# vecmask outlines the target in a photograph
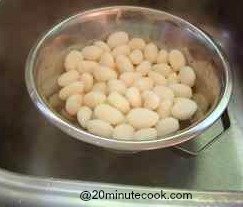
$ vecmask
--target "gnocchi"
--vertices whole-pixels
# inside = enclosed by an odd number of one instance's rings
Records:
[[[107,81],[112,79],[116,79],[117,77],[117,73],[113,70],[110,68],[106,66],[100,66],[96,68],[95,67],[94,74],[94,78],[99,81]]]
[[[111,50],[109,47],[105,42],[101,41],[97,41],[93,44],[98,47],[99,47],[105,52],[110,52]]]
[[[77,81],[79,79],[79,75],[78,71],[74,70],[68,70],[70,71],[66,72],[59,76],[59,77],[57,81],[59,86],[63,87],[68,85],[72,83],[73,82]]]
[[[83,82],[84,86],[84,92],[88,92],[92,89],[94,80],[93,81],[93,76],[89,73],[83,73],[81,76],[81,81]]]
[[[154,83],[152,79],[149,77],[144,77],[142,78],[141,78],[135,81],[134,86],[140,90],[141,91],[149,90],[153,88]]]
[[[125,94],[132,107],[140,107],[142,105],[142,101],[141,96],[139,91],[136,87],[132,87],[128,89],[127,88],[126,94]]]
[[[161,101],[159,106],[158,107],[157,111],[160,117],[161,119],[162,117],[162,119],[170,116],[171,114],[171,109],[173,105],[173,101],[169,100],[164,100],[162,101]]]
[[[171,84],[169,87],[173,90],[175,97],[179,97],[190,98],[192,97],[192,90],[189,86],[182,84],[178,84],[179,83],[175,84]]]
[[[194,101],[187,98],[177,98],[175,101],[175,103],[172,108],[171,110],[173,117],[174,117],[180,120],[186,120],[192,117],[195,113],[197,109],[197,105]]]
[[[157,130],[154,128],[145,128],[138,130],[134,135],[134,139],[137,140],[149,140],[157,138]]]
[[[172,117],[168,117],[163,119],[162,119],[156,124],[156,128],[157,130],[158,136],[163,136],[169,134],[178,130],[179,128],[179,121],[176,119]]]
[[[99,65],[97,62],[93,61],[88,61],[84,60],[80,62],[79,61],[78,67],[78,71],[81,73],[86,73],[84,72],[93,73],[94,69],[98,67]]]
[[[65,108],[67,113],[68,112],[71,116],[72,116],[76,115],[78,111],[82,104],[82,95],[76,94],[74,95],[73,95],[69,97],[68,98],[66,102]]]
[[[179,75],[179,78],[180,82],[187,85],[191,87],[193,87],[195,83],[196,77],[194,70],[191,67],[187,66],[186,67],[182,67],[180,71],[178,77]]]
[[[66,70],[66,71],[73,70],[77,70],[78,68],[79,63],[83,60],[83,56],[81,52],[76,50],[74,50],[70,52],[66,57],[64,62],[64,66]]]
[[[59,111],[65,117],[74,122],[76,121],[80,126],[94,135],[121,140],[149,140],[170,134],[179,130],[181,121],[190,119],[190,121],[195,120],[199,112],[205,114],[210,105],[202,94],[193,93],[192,87],[196,85],[196,74],[193,68],[187,65],[187,61],[182,51],[175,49],[169,51],[164,48],[160,48],[152,42],[147,42],[143,39],[138,37],[130,38],[127,32],[119,31],[110,34],[106,40],[98,40],[84,47],[80,50],[71,50],[65,57],[63,65],[65,70],[57,79],[57,83],[60,89],[56,94],[54,98],[49,98],[49,105]]]
[[[95,117],[99,119],[107,122],[113,125],[116,125],[122,123],[124,119],[124,116],[120,111],[113,107],[107,104],[99,104],[101,105],[97,105],[94,111],[94,113]]]
[[[127,113],[130,109],[130,105],[126,98],[118,93],[117,92],[113,92],[108,96],[107,100],[109,104],[113,106],[119,110],[124,113]]]
[[[148,76],[152,81],[153,79],[154,84],[157,85],[166,85],[167,83],[167,82],[166,78],[162,75],[158,73],[153,71],[149,71]]]
[[[129,42],[128,44],[131,49],[134,50],[138,49],[139,50],[143,50],[146,44],[144,40],[141,38],[132,38]]]
[[[112,53],[113,57],[117,57],[119,55],[123,55],[128,56],[130,53],[130,47],[127,45],[122,45],[115,47],[112,51]]]
[[[145,61],[141,62],[136,68],[136,70],[139,74],[140,72],[142,76],[146,76],[151,69],[151,63],[148,61]]]
[[[156,62],[157,58],[158,50],[157,46],[153,43],[150,43],[146,45],[144,49],[144,55],[145,59],[152,63]]]
[[[84,95],[83,100],[84,105],[88,106],[88,107],[93,109],[94,108],[98,105],[102,103],[106,100],[106,96],[103,93],[99,92],[92,91]]]
[[[166,86],[157,86],[153,88],[154,93],[158,95],[160,97],[161,101],[166,100],[172,100],[172,102],[174,98],[174,94],[173,90]]]
[[[84,86],[83,82],[79,81],[75,81],[77,82],[74,82],[62,88],[59,92],[59,98],[63,100],[65,100],[70,96],[76,94],[81,94],[83,91],[84,90]]]
[[[114,48],[121,45],[127,44],[129,40],[128,34],[126,32],[120,31],[118,32],[113,33],[108,37],[107,41],[107,45],[108,44],[110,48]]]
[[[169,63],[170,63],[174,71],[179,71],[181,67],[185,66],[186,63],[185,58],[181,51],[177,50],[172,50],[169,54],[168,60],[169,58]]]
[[[132,140],[134,136],[134,131],[135,131],[133,127],[131,125],[127,124],[122,124],[118,125],[114,128],[113,133],[113,137],[114,139],[125,140]]]
[[[144,92],[148,92],[144,94],[144,106],[145,108],[153,110],[157,109],[160,103],[160,99],[159,96],[154,93],[155,92],[150,91],[146,91]]]
[[[170,84],[172,84],[179,83],[179,79],[177,73],[175,72],[173,72],[169,74],[167,79],[167,83]]]
[[[134,65],[136,65],[140,64],[143,60],[143,54],[141,50],[135,49],[137,50],[133,50],[130,54],[129,56],[131,61]]]
[[[149,128],[155,125],[157,122],[159,118],[158,114],[155,112],[151,110],[143,108],[134,108],[128,113],[127,118],[128,121],[134,128],[139,129],[145,128]]]
[[[85,106],[84,106],[80,108],[79,109],[77,113],[77,120],[80,125],[84,128],[88,127],[87,126],[87,122],[91,119],[92,115],[92,111],[89,107]]]
[[[118,69],[120,73],[126,72],[130,72],[134,71],[134,69],[133,65],[130,60],[129,58],[124,55],[118,55],[116,58],[116,64]]]
[[[167,63],[168,59],[168,52],[166,50],[162,49],[163,50],[160,50],[157,56],[157,63]]]
[[[158,73],[162,75],[167,78],[169,77],[169,76],[172,72],[172,70],[170,66],[164,63],[159,63],[161,64],[157,64],[153,65],[152,69],[153,71]]]
[[[121,74],[119,78],[125,83],[126,87],[128,87],[132,86],[135,81],[136,80],[140,78],[140,74],[135,72],[125,72]]]
[[[111,53],[107,52],[103,54],[102,53],[100,60],[100,64],[108,67],[113,68],[115,64],[114,59],[114,58]]]
[[[124,82],[120,80],[114,79],[107,82],[109,83],[107,83],[108,87],[109,93],[115,92],[115,91],[121,94],[125,94],[126,90],[126,86]]]
[[[102,53],[103,52],[101,48],[93,45],[92,46],[88,46],[84,47],[82,51],[82,56],[83,54],[84,59],[89,60],[99,60],[100,57]]]
[[[97,92],[104,93],[102,94],[107,95],[108,91],[108,87],[106,83],[104,82],[98,82],[94,84],[92,90],[92,91]]]
[[[89,120],[87,123],[87,130],[92,133],[96,135],[104,137],[108,137],[108,138],[112,137],[113,129],[113,127],[108,123],[102,120],[96,119],[92,119],[94,120]]]

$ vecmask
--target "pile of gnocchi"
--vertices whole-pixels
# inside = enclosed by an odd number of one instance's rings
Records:
[[[196,80],[196,76],[193,68],[187,65],[186,58],[180,50],[175,49],[168,51],[165,49],[159,49],[157,45],[152,42],[146,42],[141,38],[136,37],[129,39],[129,35],[125,32],[119,31],[109,35],[106,41],[97,41],[81,50],[71,50],[65,57],[64,64],[65,72],[60,75],[57,81],[60,87],[59,98],[65,102],[65,112],[70,116],[75,118],[81,127],[93,134],[108,138],[123,140],[149,140],[164,136],[180,129],[180,121],[191,119],[197,110],[197,103],[192,99],[193,93],[192,89]]]

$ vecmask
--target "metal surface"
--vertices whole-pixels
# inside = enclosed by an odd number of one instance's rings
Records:
[[[210,127],[202,134],[196,137],[195,138],[181,144],[174,146],[175,149],[181,150],[181,151],[190,154],[188,155],[193,155],[195,156],[199,154],[199,153],[212,145],[220,136],[221,135],[226,132],[226,131],[230,126],[230,121],[228,115],[227,110],[226,110],[218,121],[216,122]]]
[[[125,201],[127,206],[157,206],[161,203],[168,206],[242,206],[243,176],[243,118],[242,114],[243,98],[243,61],[240,57],[242,53],[243,43],[241,32],[242,28],[241,8],[236,2],[179,0],[167,1],[121,1],[112,3],[107,1],[51,1],[47,0],[37,1],[25,0],[9,1],[0,1],[0,98],[0,168],[0,201],[8,206],[48,206],[76,206],[89,205],[93,206],[124,205],[124,201],[101,201],[81,203],[79,196],[80,190],[88,188],[119,189],[128,190],[137,188],[153,192],[154,188],[191,191],[196,194],[192,201],[153,202],[145,203],[138,201]],[[24,68],[25,60],[30,49],[38,37],[42,33],[67,16],[85,9],[101,6],[107,6],[113,4],[132,4],[151,7],[171,12],[184,18],[208,32],[218,41],[228,56],[234,72],[234,83],[233,96],[228,108],[231,123],[231,127],[224,133],[209,147],[194,157],[188,157],[180,154],[170,149],[157,150],[125,155],[118,154],[72,139],[48,123],[36,110],[27,94],[24,81]]]
[[[31,98],[40,111],[49,121],[69,135],[80,140],[99,146],[117,150],[130,151],[139,151],[163,148],[175,145],[191,139],[199,135],[204,131],[218,119],[225,109],[230,99],[232,88],[232,77],[230,68],[227,60],[214,42],[204,33],[189,23],[177,17],[161,11],[141,7],[121,6],[115,6],[87,11],[68,18],[53,28],[45,35],[41,39],[32,50],[29,55],[26,64],[26,83]],[[68,51],[69,48],[73,48],[90,41],[100,39],[115,31],[125,31],[134,36],[138,35],[144,39],[151,39],[152,41],[169,49],[178,48],[185,50],[185,54],[190,65],[194,68],[197,78],[195,87],[195,92],[204,96],[210,106],[207,112],[192,124],[175,133],[154,140],[138,141],[117,140],[94,135],[83,129],[78,125],[69,121],[62,116],[58,115],[58,109],[48,107],[48,101],[50,97],[57,94],[59,90],[57,82],[58,78],[64,70],[63,63],[64,54]]]

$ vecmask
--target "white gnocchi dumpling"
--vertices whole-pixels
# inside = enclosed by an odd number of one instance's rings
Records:
[[[83,91],[84,90],[84,86],[83,82],[79,81],[75,81],[77,82],[74,82],[62,88],[59,92],[59,97],[61,100],[65,100],[70,96],[76,94],[81,94]]]
[[[78,73],[84,73],[88,72],[89,73],[93,73],[94,69],[98,67],[100,65],[96,62],[94,61],[82,60],[84,61],[80,61],[78,65],[78,69],[76,69],[80,72]]]
[[[83,98],[82,95],[78,94],[74,94],[76,95],[72,95],[69,97],[68,98],[65,105],[65,108],[68,113],[69,114],[73,116],[76,115],[80,107],[81,107]]]
[[[133,50],[130,54],[129,56],[131,61],[134,65],[136,65],[140,64],[143,60],[143,54],[141,50],[135,49],[137,50]]]
[[[120,80],[114,79],[107,82],[109,83],[107,83],[108,87],[109,93],[116,92],[120,93],[121,94],[125,94],[126,90],[126,86],[124,82]]]
[[[169,59],[169,63],[170,63],[174,71],[179,71],[184,65],[185,67],[186,62],[185,58],[183,54],[180,50],[175,50],[175,49],[171,51],[170,51],[168,59]]]
[[[107,104],[99,104],[101,105],[97,105],[94,111],[94,116],[99,119],[107,122],[113,125],[116,125],[122,123],[124,120],[124,115],[117,109]]]
[[[99,60],[100,57],[103,51],[100,47],[92,45],[91,46],[87,46],[83,48],[82,53],[82,54],[84,58],[84,59],[89,60]]]
[[[165,77],[168,78],[169,76],[173,71],[170,66],[164,63],[161,63],[153,65],[152,70],[155,72],[159,73]]]
[[[142,100],[139,90],[135,87],[132,87],[128,88],[125,95],[129,102],[132,107],[140,107],[142,104]]]
[[[64,107],[60,112],[61,115],[66,119],[72,122],[76,121],[75,120],[75,116],[70,115],[65,109]]]
[[[190,99],[186,98],[176,98],[175,102],[171,110],[172,116],[180,120],[185,120],[189,119],[194,115],[197,110],[197,106],[196,102]]]
[[[97,91],[92,91],[84,95],[83,100],[84,105],[85,105],[92,109],[96,107],[98,105],[102,103],[106,100],[106,96],[102,93]]]
[[[113,133],[113,137],[114,139],[123,140],[133,140],[134,138],[134,130],[135,132],[134,128],[130,125],[128,124],[122,124],[118,125],[114,128]]]
[[[158,54],[157,57],[157,63],[167,63],[168,59],[168,52],[166,50],[162,49],[161,49]]]
[[[178,76],[181,83],[184,84],[189,85],[187,86],[193,87],[195,83],[196,77],[196,75],[194,71],[191,67],[187,66],[183,67],[182,67],[179,72]]]
[[[146,45],[144,49],[144,55],[145,59],[152,63],[156,62],[157,58],[158,50],[157,46],[153,43],[150,43]]]
[[[123,96],[117,92],[113,92],[108,96],[107,100],[110,105],[113,106],[119,110],[124,113],[126,113],[130,111],[130,105],[127,99]]]
[[[171,109],[173,105],[173,101],[168,99],[169,100],[162,100],[159,105],[157,111],[157,112],[159,115],[159,117],[163,119],[167,117],[171,116]]]
[[[107,40],[107,44],[108,44],[110,48],[114,48],[121,45],[127,44],[129,40],[128,34],[126,32],[120,31],[119,32],[115,32],[110,35],[109,36]]]
[[[145,128],[149,128],[155,125],[157,122],[159,118],[158,114],[155,112],[151,110],[144,108],[134,108],[129,112],[127,116],[127,120],[134,128],[139,129]]]
[[[106,83],[107,82],[98,82],[94,84],[92,90],[92,91],[97,92],[104,93],[102,94],[107,95],[108,91],[108,87]]]
[[[120,73],[127,72],[132,72],[134,71],[134,67],[130,60],[127,56],[123,55],[118,55],[116,58],[116,65]]]
[[[149,72],[151,69],[151,64],[152,66],[151,62],[144,60],[146,61],[141,62],[136,68],[136,72],[140,73],[142,76],[146,76]]]
[[[154,84],[153,80],[149,77],[143,77],[135,81],[134,86],[141,91],[150,90],[152,89]]]
[[[173,72],[169,74],[167,79],[167,83],[170,85],[171,84],[179,83],[179,78],[176,72]]]
[[[159,73],[153,71],[149,71],[148,76],[151,80],[152,79],[155,85],[165,85],[167,84],[167,80],[164,76]]]
[[[144,91],[143,95],[144,101],[144,107],[148,109],[154,110],[157,109],[160,103],[160,99],[158,95],[157,95],[152,91]]]
[[[156,124],[156,128],[158,133],[158,136],[164,136],[168,134],[172,134],[170,133],[175,132],[178,130],[179,130],[179,123],[178,119],[176,119],[172,117],[168,117],[163,119],[162,119]]]
[[[178,84],[171,84],[169,87],[173,90],[175,97],[179,97],[190,98],[192,97],[192,89],[187,85],[176,83]]]
[[[135,81],[135,80],[139,79],[142,75],[140,73],[134,72],[125,72],[121,74],[119,78],[119,79],[125,83],[126,87],[128,87],[132,86]]]
[[[114,79],[118,78],[117,77],[117,73],[112,69],[106,66],[100,66],[96,68],[95,68],[94,72],[94,76],[96,80],[101,81],[106,81]]]
[[[112,50],[111,55],[112,53],[113,57],[117,57],[119,55],[123,55],[128,56],[130,53],[130,47],[127,45],[121,45],[116,47]]]
[[[98,47],[99,47],[105,52],[110,52],[111,50],[107,44],[103,41],[97,41],[93,44]]]
[[[83,60],[83,56],[81,52],[76,50],[72,50],[66,57],[64,62],[64,66],[66,70],[66,71],[73,70],[77,70],[78,68],[79,63]]]
[[[115,64],[114,58],[112,54],[108,52],[106,52],[102,54],[100,58],[100,62],[98,62],[102,65],[112,68],[114,68]]]
[[[135,132],[134,137],[135,140],[149,140],[156,139],[158,135],[157,132],[158,131],[154,128],[144,128],[142,129],[141,129]]]
[[[89,73],[84,73],[80,76],[82,77],[80,78],[84,85],[84,92],[88,92],[92,90],[91,89],[93,88],[93,81],[94,83],[93,76]]]
[[[87,126],[87,122],[91,119],[92,115],[92,111],[89,107],[85,106],[83,106],[79,108],[77,112],[77,120],[80,125],[84,128],[88,127]]]
[[[59,86],[63,87],[68,85],[72,83],[77,81],[79,78],[79,74],[77,70],[70,70],[60,75],[57,81]]]
[[[139,50],[143,50],[146,44],[144,40],[141,38],[132,38],[129,42],[128,44],[131,49],[134,50],[138,49]]]
[[[113,127],[108,122],[101,120],[98,119],[88,120],[86,127],[87,125],[87,130],[93,134],[100,136],[105,137],[111,138],[113,133]]]
[[[155,86],[153,89],[154,93],[158,95],[160,97],[161,101],[166,100],[172,100],[173,102],[174,97],[174,93],[172,89],[166,86],[162,86],[162,85],[160,86]]]
[[[191,122],[197,120],[205,114],[209,108],[209,104],[205,96],[201,94],[195,93],[193,88],[196,84],[196,70],[189,65],[187,60],[181,50],[175,48],[170,51],[166,49],[166,44],[162,49],[151,41],[147,42],[142,38],[138,37],[129,38],[128,32],[118,31],[110,34],[106,39],[100,40],[96,40],[91,44],[85,46],[80,50],[72,50],[65,56],[64,63],[64,71],[57,79],[57,83],[60,89],[56,94],[54,98],[49,98],[49,105],[59,111],[61,115],[74,122],[76,121],[82,128],[95,135],[118,140],[148,140],[160,138],[166,136],[179,130],[181,121],[188,120]]]

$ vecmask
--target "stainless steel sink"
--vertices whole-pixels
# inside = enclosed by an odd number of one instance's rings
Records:
[[[192,1],[188,0],[158,1],[117,1],[113,3],[108,1],[60,1],[2,0],[0,4],[0,145],[0,203],[12,206],[78,206],[82,205],[93,206],[106,206],[110,205],[123,206],[145,205],[192,206],[206,205],[223,206],[243,206],[243,89],[243,69],[243,59],[241,59],[243,42],[240,32],[241,28],[237,3],[224,3],[220,1]],[[90,8],[114,4],[131,4],[151,7],[168,11],[187,19],[213,36],[224,49],[232,65],[235,80],[233,96],[228,108],[228,113],[230,120],[230,127],[214,140],[212,134],[206,133],[204,137],[205,143],[210,143],[193,156],[181,150],[173,148],[142,152],[134,154],[121,154],[93,146],[76,140],[64,134],[46,121],[37,111],[27,94],[24,81],[24,66],[27,55],[31,47],[40,35],[60,20],[74,13]],[[95,200],[88,202],[82,202],[79,197],[81,190],[89,190],[94,188],[110,191],[114,190],[125,191],[131,190],[153,192],[159,189],[163,189],[169,192],[191,191],[193,195],[193,200],[154,201],[128,200],[124,201],[114,200]]]

